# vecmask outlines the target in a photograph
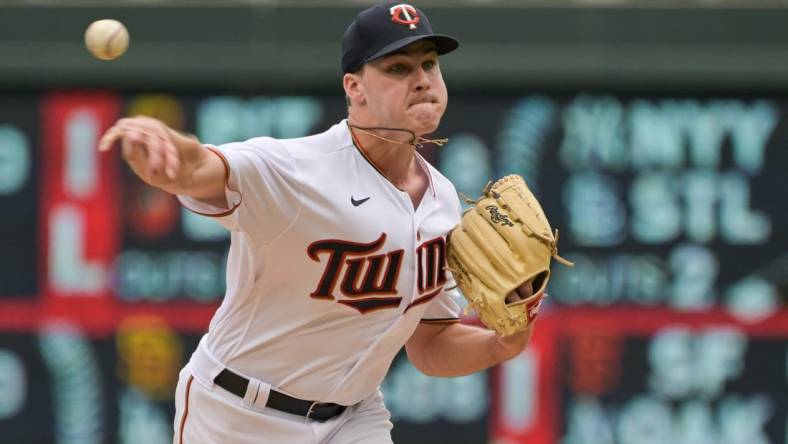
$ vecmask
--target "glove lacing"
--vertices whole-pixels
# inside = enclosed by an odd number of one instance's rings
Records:
[[[492,190],[494,185],[492,181],[488,181],[482,191],[483,196],[488,196],[494,198],[502,208],[509,210],[523,226],[528,228],[532,234],[548,246],[552,257],[565,266],[574,267],[574,263],[562,257],[558,253],[558,248],[559,230],[555,229],[554,234],[552,238],[533,229],[524,219],[520,217],[514,209],[510,207],[500,194]],[[475,206],[481,198],[475,200],[470,198],[462,193],[460,195],[468,205]],[[505,181],[514,176],[506,176],[498,180],[496,184]],[[524,198],[518,189],[518,194],[523,201],[527,202],[530,200]]]

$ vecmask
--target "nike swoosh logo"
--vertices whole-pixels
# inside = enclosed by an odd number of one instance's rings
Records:
[[[370,199],[370,197],[367,197],[363,199],[357,200],[354,199],[352,195],[351,197],[351,201],[352,205],[357,207],[364,203]]]

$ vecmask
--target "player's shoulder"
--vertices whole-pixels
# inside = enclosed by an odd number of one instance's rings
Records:
[[[299,158],[304,158],[320,156],[345,149],[354,145],[347,125],[344,120],[327,129],[326,131],[312,135],[304,137],[288,139],[279,139],[278,142],[293,156]]]
[[[255,137],[246,140],[228,143],[217,146],[218,150],[225,154],[232,165],[237,162],[243,162],[275,164],[287,165],[293,163],[292,156],[280,140],[270,137]]]
[[[346,125],[343,121],[323,132],[308,136],[298,138],[280,139],[266,136],[256,137],[242,141],[225,144],[218,147],[223,151],[230,151],[236,153],[246,152],[262,159],[289,161],[299,158],[313,157],[340,150],[352,146],[352,140]]]

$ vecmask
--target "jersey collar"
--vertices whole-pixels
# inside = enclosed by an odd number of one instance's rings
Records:
[[[361,145],[348,125],[347,119],[343,119],[340,123],[344,128],[345,135],[345,139],[348,143],[348,145],[352,144],[362,157],[385,179],[390,182],[390,181],[377,166],[368,157],[362,148]],[[428,189],[433,198],[436,197],[436,193],[431,172],[428,163],[421,155],[418,151],[415,151],[415,156],[419,165],[425,172],[428,178]]]

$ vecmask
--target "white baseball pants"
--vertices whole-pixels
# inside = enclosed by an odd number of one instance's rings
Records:
[[[250,393],[243,399],[215,385],[208,387],[192,374],[191,364],[187,364],[180,373],[175,395],[174,444],[383,444],[392,443],[390,415],[384,405],[382,395],[378,392],[347,409],[337,417],[323,423],[264,407],[268,392]]]

